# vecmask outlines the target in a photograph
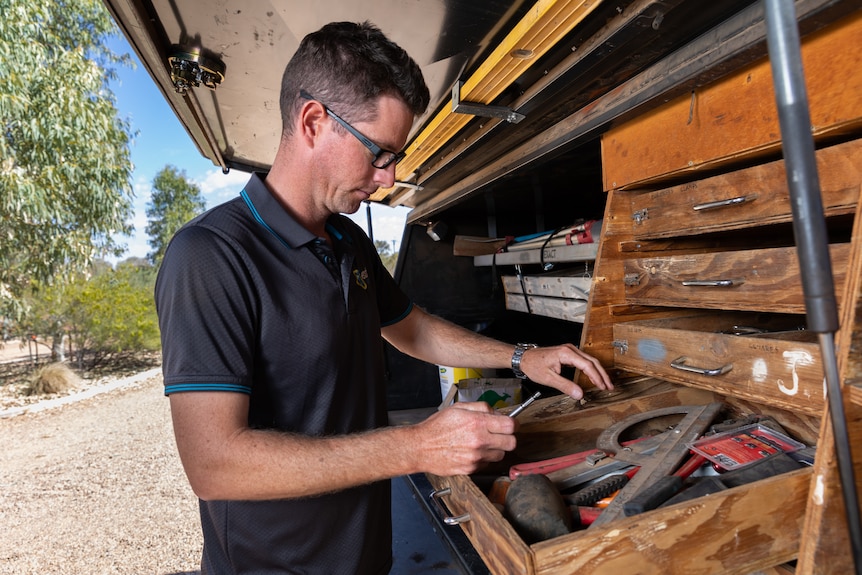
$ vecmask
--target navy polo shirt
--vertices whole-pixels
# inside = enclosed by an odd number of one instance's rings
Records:
[[[172,239],[160,269],[155,292],[162,339],[165,394],[213,390],[250,395],[249,426],[317,436],[358,432],[387,425],[387,417],[381,327],[398,322],[413,308],[382,264],[372,243],[361,229],[345,216],[332,216],[326,226],[335,248],[322,250],[314,235],[299,225],[271,194],[259,176],[254,175],[238,198],[214,208],[188,223]],[[391,560],[390,489],[388,481],[318,497],[264,502],[200,502],[204,540],[203,573],[387,573]]]

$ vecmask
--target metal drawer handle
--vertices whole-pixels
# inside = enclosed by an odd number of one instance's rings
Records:
[[[684,363],[688,360],[686,356],[682,356],[671,362],[671,367],[681,370],[695,373],[707,376],[715,376],[722,375],[732,370],[732,364],[727,364],[719,368],[711,369],[703,368],[687,365]]]
[[[714,201],[696,205],[692,207],[696,211],[701,211],[715,209],[735,205],[740,205],[757,199],[758,195],[756,194],[749,194],[751,195],[741,196],[724,200]]]
[[[768,331],[764,329],[753,327],[735,325],[730,329],[725,331],[719,332],[726,334],[739,336],[756,335],[768,333]]]
[[[744,284],[743,280],[724,279],[720,280],[684,280],[680,283],[684,286],[711,287],[732,287]]]
[[[451,488],[447,487],[442,489],[433,491],[429,497],[432,502],[434,502],[438,514],[446,525],[457,525],[472,520],[469,512],[459,516],[450,516],[440,500],[441,497],[451,494]]]

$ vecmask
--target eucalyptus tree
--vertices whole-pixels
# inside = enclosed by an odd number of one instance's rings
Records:
[[[130,57],[113,54],[106,42],[117,30],[101,0],[0,0],[0,187],[0,308],[8,314],[30,282],[61,282],[103,255],[123,253],[113,237],[131,232],[132,202],[130,144],[132,134],[128,122],[120,118],[109,83],[115,76],[115,66],[125,65]]]
[[[168,165],[163,168],[154,178],[151,199],[146,208],[147,224],[145,230],[149,237],[148,243],[152,250],[147,256],[151,263],[156,266],[160,265],[169,242],[174,233],[185,223],[204,211],[206,204],[200,189],[197,185],[187,179],[185,172]]]

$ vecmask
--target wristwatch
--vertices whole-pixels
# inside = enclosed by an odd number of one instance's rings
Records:
[[[518,343],[516,346],[511,359],[511,368],[517,378],[526,379],[527,377],[520,368],[522,357],[526,350],[537,348],[538,345],[530,343]]]

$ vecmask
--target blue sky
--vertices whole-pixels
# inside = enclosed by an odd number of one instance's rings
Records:
[[[208,159],[202,156],[123,36],[119,35],[109,41],[110,48],[117,54],[131,54],[137,65],[134,69],[126,67],[118,69],[119,80],[111,84],[121,118],[127,119],[136,135],[131,146],[131,156],[134,166],[133,179],[135,215],[134,220],[135,233],[129,237],[116,238],[129,249],[119,260],[131,257],[145,257],[150,250],[145,229],[147,224],[145,211],[150,198],[153,180],[156,174],[168,164],[184,172],[187,179],[198,185],[206,201],[207,208],[212,207],[237,195],[248,178],[248,174],[235,170],[226,175]],[[376,240],[384,240],[399,247],[406,215],[409,210],[374,204],[372,208],[373,233]],[[367,222],[366,208],[364,204],[358,212],[351,217],[365,230]]]

